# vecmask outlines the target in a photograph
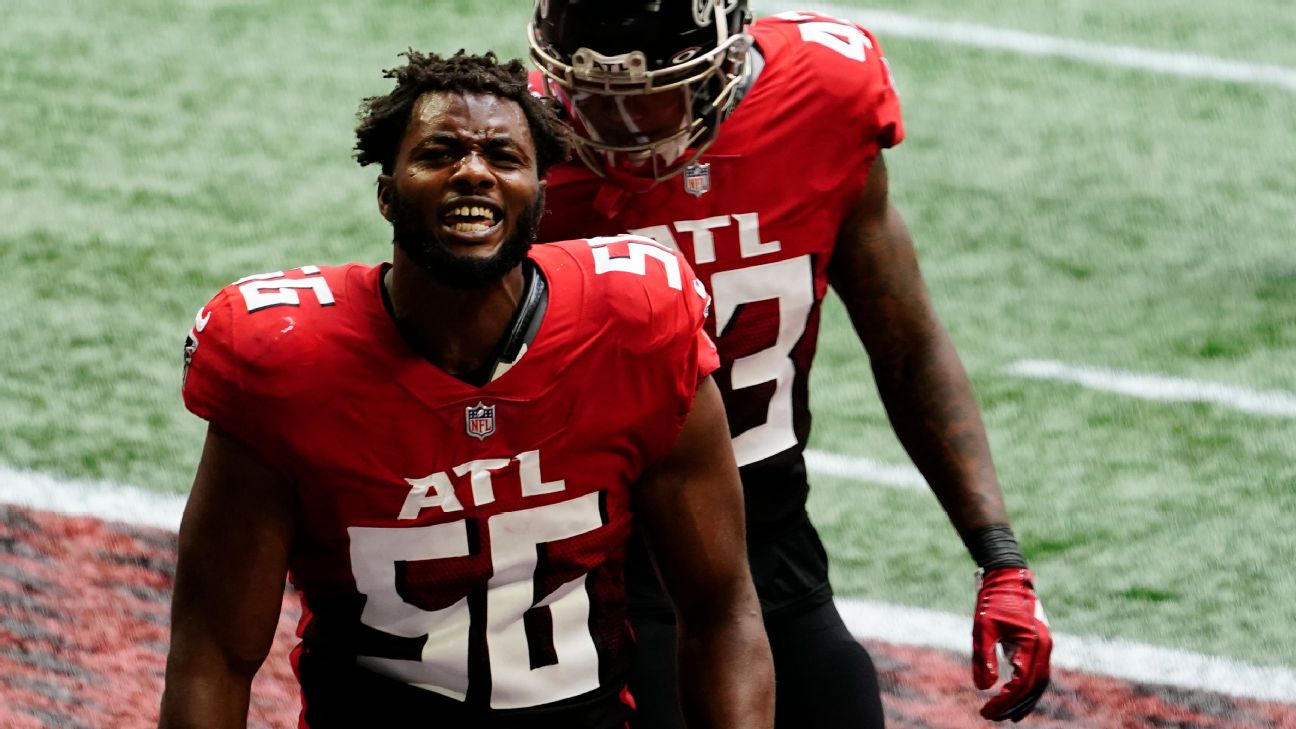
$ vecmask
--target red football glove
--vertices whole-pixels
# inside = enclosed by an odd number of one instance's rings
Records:
[[[1034,591],[1033,574],[1028,568],[998,568],[980,577],[976,610],[973,621],[973,643],[972,670],[974,683],[978,689],[989,689],[996,683],[999,671],[995,648],[1001,642],[1014,674],[998,693],[983,706],[980,713],[986,719],[1019,721],[1031,712],[1049,684],[1049,660],[1053,643],[1044,611]]]

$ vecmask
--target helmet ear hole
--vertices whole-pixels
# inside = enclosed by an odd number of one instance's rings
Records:
[[[751,40],[742,32],[749,18],[746,0],[661,0],[651,3],[629,3],[588,0],[537,0],[528,33],[532,58],[575,131],[580,158],[602,175],[609,166],[631,168],[661,180],[679,173],[715,139],[720,122],[733,107]],[[645,104],[635,104],[633,97],[661,94],[661,106],[679,110],[682,117],[665,124],[650,118]]]

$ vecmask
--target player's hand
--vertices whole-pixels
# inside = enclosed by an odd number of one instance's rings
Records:
[[[1031,712],[1049,684],[1049,662],[1053,643],[1044,611],[1035,593],[1032,573],[1028,568],[998,568],[981,576],[973,625],[972,673],[975,686],[983,690],[991,688],[1000,676],[995,646],[1003,643],[1003,651],[1011,665],[1013,674],[1000,691],[983,706],[980,713],[986,719],[1019,721]]]

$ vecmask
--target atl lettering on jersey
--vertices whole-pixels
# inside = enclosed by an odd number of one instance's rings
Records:
[[[619,696],[629,656],[622,565],[630,524],[632,483],[673,445],[700,381],[719,365],[715,349],[702,329],[709,300],[682,258],[651,240],[620,237],[539,246],[530,255],[549,285],[549,305],[539,331],[520,361],[481,388],[458,380],[415,353],[401,336],[382,301],[383,266],[308,267],[248,277],[222,290],[202,311],[190,338],[184,394],[187,407],[253,449],[295,487],[302,511],[301,532],[290,558],[290,577],[303,596],[302,644],[294,656],[310,722],[312,701],[346,686],[329,684],[327,665],[356,664],[454,705],[489,711],[535,707],[586,696]]]

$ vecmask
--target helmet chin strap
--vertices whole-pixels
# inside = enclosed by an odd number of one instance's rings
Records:
[[[742,77],[734,92],[734,99],[728,113],[732,113],[739,103],[750,90],[763,70],[765,64],[763,54],[757,46],[753,43],[748,49]]]

